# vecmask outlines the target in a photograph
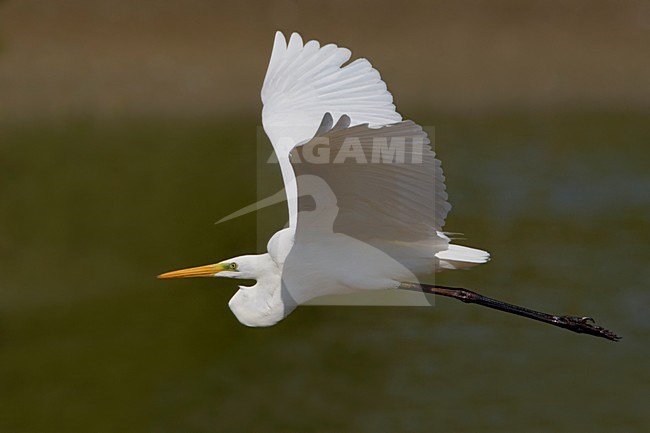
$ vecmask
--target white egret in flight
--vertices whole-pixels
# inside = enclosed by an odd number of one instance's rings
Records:
[[[378,73],[365,58],[348,63],[352,52],[332,44],[322,46],[316,41],[305,42],[294,32],[288,43],[281,32],[277,32],[261,94],[263,103],[263,126],[271,141],[281,169],[289,210],[289,226],[270,238],[266,254],[240,256],[213,264],[164,273],[159,278],[204,277],[221,277],[256,280],[253,286],[241,286],[228,304],[239,321],[248,326],[271,326],[286,317],[299,305],[318,297],[363,291],[406,290],[442,295],[516,314],[575,331],[617,340],[616,334],[595,325],[589,317],[556,316],[505,303],[468,290],[421,283],[438,271],[471,267],[489,261],[488,252],[453,244],[442,228],[449,209],[441,167],[422,128],[396,112],[392,97]]]

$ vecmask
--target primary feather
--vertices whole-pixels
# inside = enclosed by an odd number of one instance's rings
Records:
[[[263,127],[273,146],[281,168],[289,209],[290,227],[295,227],[297,210],[297,196],[295,176],[288,160],[288,154],[294,146],[313,137],[326,112],[337,118],[346,114],[353,124],[367,123],[371,125],[381,125],[400,121],[401,117],[395,110],[393,99],[380,75],[366,59],[358,59],[344,66],[351,56],[350,50],[331,44],[321,47],[319,42],[311,40],[305,44],[298,33],[292,33],[288,45],[283,34],[277,31],[271,56],[261,93],[263,105],[262,117]]]

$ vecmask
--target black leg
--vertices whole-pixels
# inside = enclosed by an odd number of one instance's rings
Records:
[[[596,325],[591,317],[563,316],[558,316],[529,309],[490,298],[469,290],[461,288],[456,288],[423,284],[407,283],[402,283],[399,288],[414,291],[421,291],[425,293],[434,294],[454,298],[466,303],[472,303],[510,313],[536,320],[573,331],[579,333],[583,333],[605,338],[612,341],[617,341],[622,338],[613,332]]]

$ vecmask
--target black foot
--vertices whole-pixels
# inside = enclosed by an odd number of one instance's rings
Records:
[[[588,334],[604,338],[613,341],[618,341],[622,338],[611,331],[596,325],[594,319],[590,317],[564,316],[557,316],[553,319],[556,325],[575,332]]]

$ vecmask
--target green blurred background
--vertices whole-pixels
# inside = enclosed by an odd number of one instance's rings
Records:
[[[650,155],[650,2],[644,1],[277,2],[141,1],[6,1],[0,3],[0,432],[240,432],[603,431],[642,432],[650,425],[649,333]],[[588,314],[625,337],[617,344],[440,298],[434,308],[303,307],[273,329],[249,329],[239,324],[226,306],[237,284],[226,280],[157,281],[154,276],[163,271],[253,252],[258,247],[258,225],[281,227],[284,209],[281,205],[216,226],[214,221],[256,200],[258,182],[278,182],[281,176],[259,180],[256,168],[261,85],[276,29],[352,48],[354,57],[368,57],[382,73],[402,115],[436,129],[436,149],[443,162],[453,209],[445,229],[466,234],[464,243],[491,251],[494,260],[476,270],[439,275],[439,283],[468,287],[505,300],[556,313]]]

